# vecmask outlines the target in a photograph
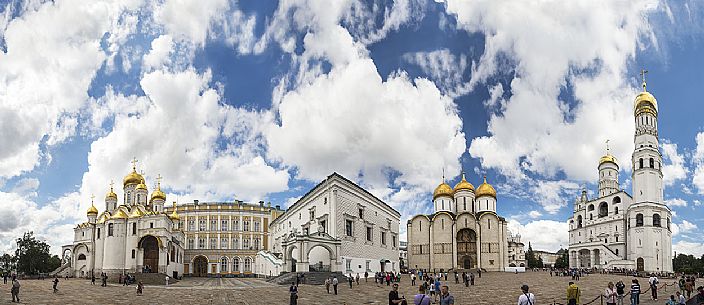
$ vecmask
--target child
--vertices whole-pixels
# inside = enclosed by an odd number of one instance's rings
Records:
[[[142,295],[143,291],[143,285],[142,281],[139,281],[136,290],[137,288],[137,295]]]
[[[679,304],[676,300],[674,295],[671,295],[669,300],[666,303],[666,305],[679,305]]]

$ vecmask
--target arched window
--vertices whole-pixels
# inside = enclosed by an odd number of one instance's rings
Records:
[[[654,159],[652,158],[650,158],[649,163],[650,163],[650,167],[653,168],[654,168]]]
[[[671,223],[669,216],[667,219],[667,227],[668,231],[670,229]]]
[[[614,204],[621,203],[621,198],[619,196],[615,196],[617,197],[614,197],[612,203]]]
[[[239,258],[235,258],[237,257],[233,258],[233,266],[232,271],[235,272],[239,272]]]
[[[582,221],[583,223],[582,217],[580,214],[577,219],[577,228],[581,228],[582,226]]]
[[[641,157],[639,160],[639,168],[643,168],[643,160]]]
[[[588,215],[590,216],[590,220],[593,220],[593,214]]]
[[[108,236],[113,236],[114,225],[115,224],[112,223],[108,224]]]
[[[636,227],[644,226],[643,225],[643,214],[637,214],[636,217]]]
[[[86,260],[86,255],[84,254],[79,254],[78,258],[76,259],[79,260]]]
[[[244,261],[244,272],[251,272],[251,260],[248,256]]]
[[[599,217],[604,217],[608,215],[608,204],[605,202],[601,202],[599,206]]]
[[[659,214],[654,214],[653,217],[653,226],[657,227],[661,227],[661,218]]]
[[[590,204],[588,207],[588,211],[593,211],[595,208],[593,204]]]
[[[228,262],[227,257],[222,257],[221,260],[221,264],[220,268],[221,272],[227,272],[227,264]]]

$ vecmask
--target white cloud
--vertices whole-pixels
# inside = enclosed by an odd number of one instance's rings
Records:
[[[37,195],[36,191],[39,187],[40,183],[38,179],[34,178],[21,178],[15,185],[10,192],[13,193],[22,195],[26,197],[36,197]]]
[[[693,174],[692,183],[697,189],[697,190],[700,195],[704,195],[704,132],[699,132],[696,136],[696,141],[697,145],[692,159],[696,167]]]
[[[532,212],[531,210],[528,214],[529,217],[535,219],[540,217],[541,215],[542,217],[542,213],[538,212],[540,211],[534,210]]]
[[[697,225],[690,222],[686,220],[682,220],[684,221],[679,225],[680,232],[689,233],[693,232],[692,231],[697,229]]]
[[[670,161],[669,164],[665,164],[662,169],[663,175],[663,181],[665,186],[669,186],[673,185],[677,181],[686,178],[688,171],[684,164],[684,157],[678,153],[677,144],[671,143],[666,142],[662,144],[662,151],[664,159]]]
[[[535,185],[533,188],[533,200],[543,206],[543,209],[550,214],[554,214],[558,212],[560,208],[567,206],[571,202],[564,198],[571,198],[576,194],[579,189],[579,185],[573,182],[566,181],[535,181]]]
[[[185,40],[193,43],[199,46],[203,46],[214,24],[218,24],[222,22],[225,17],[225,13],[229,8],[229,4],[227,0],[214,0],[210,1],[188,0],[166,0],[163,4],[156,8],[154,15],[157,22],[163,25],[167,33],[171,35],[175,40]]]
[[[666,200],[665,199],[665,204],[669,206],[670,207],[686,207],[687,205],[687,201],[684,200],[679,198],[674,198]]]
[[[561,222],[550,220],[537,220],[531,221],[525,224],[519,222],[514,218],[509,219],[508,228],[513,234],[521,234],[521,241],[527,245],[530,242],[534,250],[556,251],[560,249],[560,247],[566,248],[569,242],[568,237],[568,224],[565,222]]]
[[[678,254],[682,253],[683,254],[693,255],[696,257],[701,257],[704,253],[704,243],[693,242],[683,241],[679,241],[672,244],[673,251]]]
[[[151,43],[151,49],[148,54],[145,55],[143,60],[144,66],[143,70],[148,71],[153,68],[157,69],[170,62],[170,58],[169,57],[172,51],[173,47],[173,38],[169,35],[162,35],[154,39]]]
[[[225,25],[223,26],[225,41],[230,45],[237,48],[238,53],[243,54],[248,54],[252,52],[256,43],[256,38],[254,32],[257,20],[256,19],[256,15],[247,16],[240,11],[236,10],[231,14],[230,18],[226,18],[224,21]]]
[[[447,49],[442,49],[429,52],[422,52],[408,53],[404,54],[402,58],[407,62],[418,65],[439,87],[444,93],[449,95],[454,98],[468,92],[464,86],[462,76],[467,66],[467,60],[465,55],[461,55],[457,56],[453,54]]]
[[[515,179],[523,179],[528,172],[554,178],[561,171],[571,180],[593,181],[598,177],[596,168],[599,157],[604,154],[604,142],[609,138],[612,150],[626,171],[630,166],[629,157],[633,147],[632,137],[634,130],[631,104],[637,90],[623,81],[628,73],[626,64],[632,60],[641,37],[650,33],[646,15],[653,9],[649,2],[640,1],[603,3],[598,10],[591,9],[586,2],[558,2],[492,1],[476,2],[468,6],[464,1],[448,0],[447,12],[457,15],[458,27],[472,33],[479,32],[486,34],[484,53],[478,62],[473,62],[470,88],[489,81],[496,75],[514,75],[510,88],[511,95],[497,112],[491,114],[488,126],[489,136],[472,139],[469,150],[472,156],[480,159],[484,167],[497,169],[503,174]],[[573,106],[559,99],[568,84],[578,102]],[[576,73],[584,70],[594,71],[590,73]]]

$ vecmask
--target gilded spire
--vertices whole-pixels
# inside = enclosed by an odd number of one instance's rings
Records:
[[[91,205],[87,211],[87,215],[96,215],[98,214],[98,210],[97,209],[94,205],[94,200],[93,200],[95,196],[93,195],[91,195]]]
[[[646,92],[646,75],[648,72],[648,70],[642,69],[641,68],[640,76],[641,74],[642,82],[643,92]]]

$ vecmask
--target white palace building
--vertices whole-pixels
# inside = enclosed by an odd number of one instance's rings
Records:
[[[619,187],[619,166],[616,159],[608,152],[599,161],[598,169],[599,173],[598,194],[597,198],[588,198],[585,189],[575,203],[573,216],[568,219],[569,227],[569,267],[574,268],[597,268],[601,269],[622,268],[648,272],[672,272],[672,250],[671,211],[663,202],[663,191],[662,157],[659,148],[657,122],[658,109],[655,97],[647,91],[643,80],[643,92],[639,93],[635,100],[634,110],[636,131],[634,137],[635,149],[632,155],[632,196]]]

